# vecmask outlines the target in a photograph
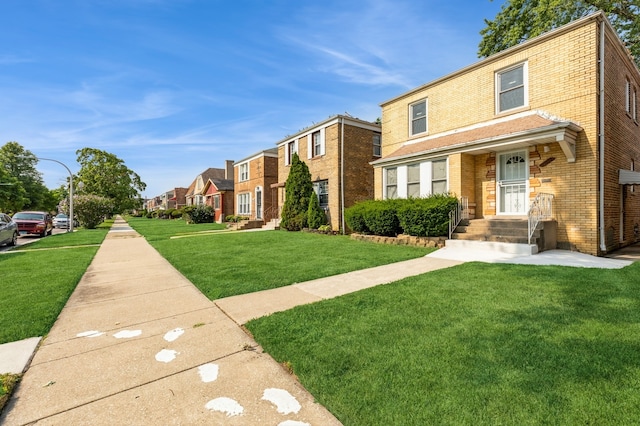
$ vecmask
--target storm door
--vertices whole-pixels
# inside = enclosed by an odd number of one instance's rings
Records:
[[[499,190],[499,214],[510,214],[514,215],[526,214],[528,206],[527,199],[528,164],[526,151],[516,151],[518,152],[505,153],[499,155],[499,179],[497,183]]]

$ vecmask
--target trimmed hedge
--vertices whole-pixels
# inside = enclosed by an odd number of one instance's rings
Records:
[[[350,229],[355,233],[385,236],[395,236],[401,234],[424,237],[444,236],[448,235],[449,213],[458,203],[456,196],[437,194],[424,198],[419,198],[384,200],[369,200],[358,203],[345,210],[345,219]]]

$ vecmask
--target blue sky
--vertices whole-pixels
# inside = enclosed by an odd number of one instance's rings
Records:
[[[0,4],[3,25],[0,46],[0,145],[15,140],[39,157],[57,159],[77,173],[76,150],[88,146],[115,154],[148,185],[143,195],[150,197],[178,186],[187,187],[197,174],[210,167],[223,167],[226,159],[237,161],[274,146],[276,142],[330,116],[345,113],[371,122],[381,115],[379,103],[477,61],[480,28],[499,11],[503,1],[477,0],[315,0],[3,0]],[[58,164],[41,160],[38,166],[48,187],[55,188],[63,184],[68,173]]]

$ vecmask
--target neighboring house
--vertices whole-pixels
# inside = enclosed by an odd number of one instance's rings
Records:
[[[213,178],[208,179],[202,191],[204,198],[204,204],[212,207],[214,214],[214,221],[220,223],[224,221],[227,216],[233,215],[234,211],[234,183],[233,179],[226,179]]]
[[[205,199],[203,192],[205,186],[210,179],[232,179],[233,174],[233,161],[229,160],[225,160],[225,168],[208,168],[197,176],[193,181],[189,187],[186,194],[186,201],[187,205],[204,205]]]
[[[369,163],[381,156],[381,127],[377,124],[342,115],[336,115],[320,123],[299,132],[278,142],[278,183],[274,185],[279,190],[278,203],[280,210],[285,202],[285,184],[288,176],[293,152],[298,153],[299,158],[306,163],[309,169],[315,192],[332,228],[336,230],[345,230],[344,209],[360,201],[374,198],[374,189],[373,168]]]
[[[187,188],[180,187],[176,187],[164,193],[160,197],[161,201],[160,204],[159,209],[165,210],[170,209],[180,209],[186,205],[186,196]]]
[[[234,185],[236,202],[234,211],[236,215],[248,217],[251,221],[267,221],[278,217],[278,207],[277,188],[273,187],[278,181],[278,152],[277,147],[259,152],[234,164]]]
[[[382,158],[374,162],[376,198],[399,198],[449,192],[468,199],[470,212],[477,218],[496,220],[504,218],[527,218],[530,208],[541,200],[552,201],[552,214],[557,223],[556,246],[599,256],[640,240],[640,194],[634,186],[640,183],[640,135],[637,106],[640,71],[601,11],[499,53],[382,103]]]
[[[149,211],[153,211],[158,210],[161,208],[162,200],[160,196],[155,196],[155,197],[148,199],[147,200],[146,205],[146,209]]]

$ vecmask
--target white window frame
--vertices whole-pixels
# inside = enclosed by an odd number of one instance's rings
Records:
[[[503,69],[496,71],[495,76],[495,96],[496,114],[501,114],[527,107],[529,103],[528,96],[529,87],[528,80],[528,62],[525,61]],[[523,104],[507,109],[502,109],[500,95],[509,91],[513,91],[518,89],[523,88]],[[504,91],[501,90],[501,78],[503,74],[517,69],[522,67],[522,85],[520,86],[514,87]]]
[[[435,194],[434,187],[434,183],[438,183],[445,182],[445,192],[438,192],[439,194],[448,192],[448,159],[440,159],[431,161],[431,174],[430,178],[431,190],[431,194]],[[445,174],[444,178],[440,178],[436,179],[434,176],[435,170],[434,163],[438,163],[443,161],[445,169]]]
[[[627,79],[629,78],[625,79],[625,111],[630,114],[631,112],[631,83],[629,79]]]
[[[285,165],[290,165],[292,160],[292,154],[295,153],[299,153],[298,148],[298,139],[297,139],[290,141],[285,144]]]
[[[372,138],[373,148],[373,156],[376,157],[381,157],[382,147],[381,138],[381,134],[379,133],[374,133]]]
[[[220,208],[220,194],[216,194],[214,195],[213,196],[213,206],[214,210],[219,210]]]
[[[329,198],[328,181],[327,179],[313,182],[313,186],[314,192],[318,198],[319,203],[320,207],[324,209],[328,209],[329,205]],[[321,196],[326,196],[326,203],[321,202]],[[324,191],[320,190],[324,189]]]
[[[634,87],[632,95],[632,100],[631,98],[632,106],[631,104],[632,110],[631,114],[634,121],[637,121],[637,91]]]
[[[322,128],[307,135],[307,158],[310,159],[317,157],[324,156],[325,154],[325,130],[326,129]],[[317,139],[313,138],[317,135]]]
[[[249,163],[243,163],[239,165],[239,180],[240,182],[249,180]]]
[[[421,196],[421,163],[413,163],[406,166],[407,175],[406,184],[406,194],[407,198],[412,197],[417,198]],[[417,180],[410,180],[410,175],[409,171],[412,167],[417,169]],[[410,188],[414,187],[417,186],[417,194],[413,195],[409,195],[411,194]]]
[[[390,168],[385,168],[383,169],[384,179],[384,199],[390,199],[399,198],[398,189],[399,171],[399,167],[388,167]],[[396,176],[396,181],[394,184],[390,185],[388,181],[388,172],[391,170],[395,170]],[[395,189],[396,196],[392,198],[389,197],[389,189],[392,185]]]
[[[238,215],[249,215],[250,217],[251,211],[251,193],[247,192],[247,193],[238,194]]]
[[[425,98],[418,101],[409,104],[409,118],[408,122],[409,128],[409,136],[413,136],[420,135],[428,133],[428,98]],[[413,122],[424,119],[425,123],[424,127],[425,127],[424,131],[414,133],[413,130]],[[425,111],[424,113],[424,117],[414,118],[414,107],[422,104],[424,104]]]

